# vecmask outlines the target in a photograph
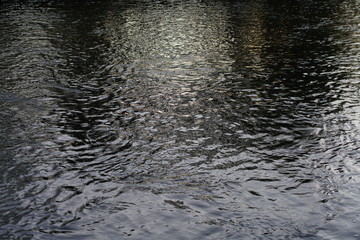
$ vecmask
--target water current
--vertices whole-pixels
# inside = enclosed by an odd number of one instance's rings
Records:
[[[80,1],[52,0],[1,0],[0,8],[0,239],[309,239],[360,239],[360,0],[355,0],[127,0]]]

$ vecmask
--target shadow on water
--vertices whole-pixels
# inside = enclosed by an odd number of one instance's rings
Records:
[[[253,238],[258,239],[310,239],[355,238],[359,218],[356,199],[360,194],[355,187],[358,180],[358,86],[359,72],[358,61],[359,19],[354,11],[359,4],[355,1],[137,1],[97,1],[82,3],[75,1],[54,1],[4,2],[0,15],[2,47],[0,51],[2,83],[0,95],[1,149],[1,166],[0,233],[3,238],[106,239],[129,237],[136,239],[165,239],[170,235],[176,239],[208,238],[213,239]]]

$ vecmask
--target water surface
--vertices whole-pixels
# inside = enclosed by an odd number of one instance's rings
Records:
[[[359,239],[360,203],[360,166],[360,115],[360,43],[360,4],[359,0],[279,1],[266,0],[154,1],[137,0],[91,1],[33,1],[1,1],[0,13],[0,238],[7,239],[302,239]]]

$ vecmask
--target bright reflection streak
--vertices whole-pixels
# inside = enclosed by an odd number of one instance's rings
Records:
[[[190,5],[186,5],[182,3],[146,7],[132,6],[123,12],[110,13],[105,24],[112,50],[111,61],[114,67],[112,71],[119,72],[125,79],[128,74],[136,74],[146,78],[184,80],[192,80],[205,79],[217,72],[228,71],[233,61],[229,57],[230,44],[227,40],[229,34],[226,8],[220,2],[210,8],[203,7],[202,3],[198,2]]]

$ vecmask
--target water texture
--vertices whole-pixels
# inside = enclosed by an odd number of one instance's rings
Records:
[[[360,151],[360,0],[355,0],[254,0],[157,0],[56,1],[52,0],[12,1],[2,0],[0,7],[0,239],[309,239],[360,239]]]

